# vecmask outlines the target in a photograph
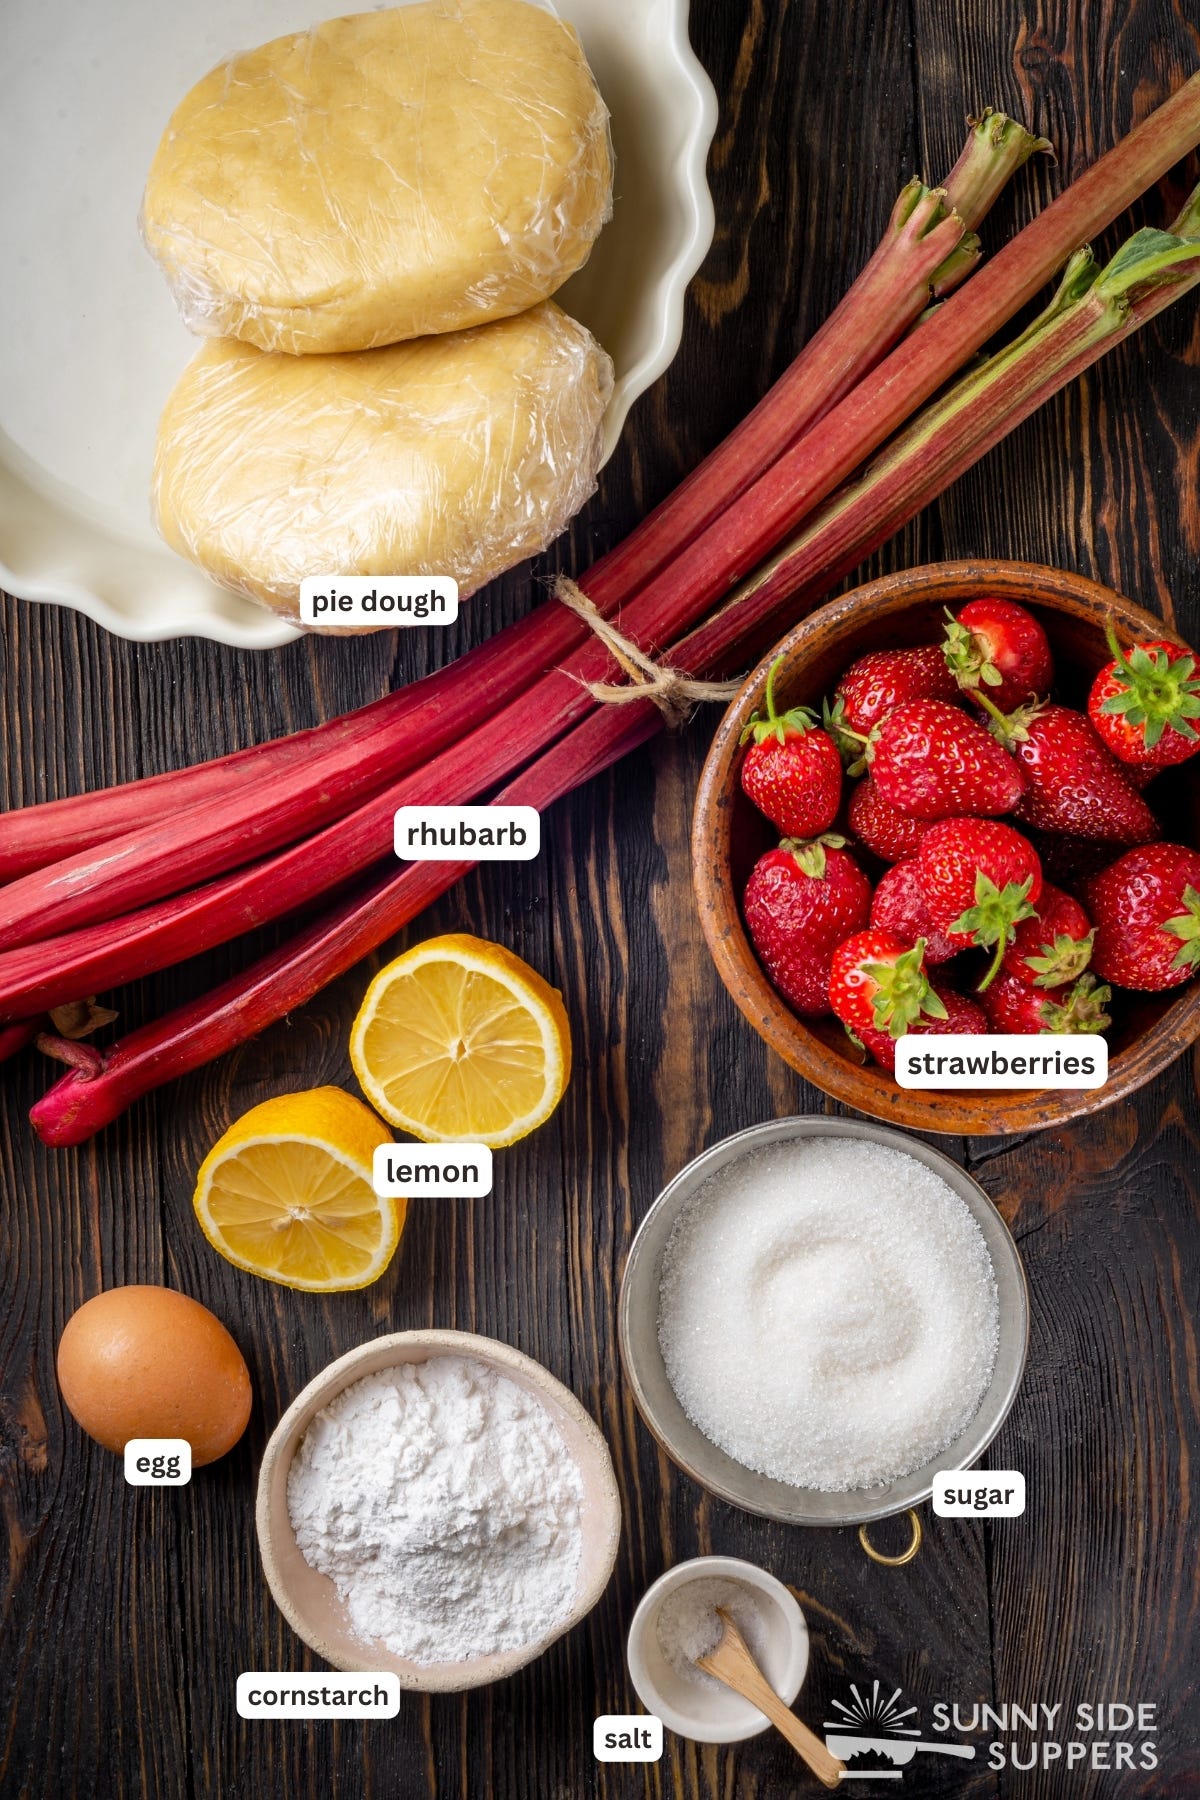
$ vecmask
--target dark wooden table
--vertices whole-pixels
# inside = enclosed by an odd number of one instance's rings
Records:
[[[418,925],[418,935],[464,927],[507,942],[564,989],[575,1035],[576,1073],[558,1116],[536,1137],[498,1158],[496,1192],[483,1203],[415,1203],[394,1269],[374,1289],[321,1301],[234,1272],[196,1231],[189,1200],[198,1161],[232,1117],[268,1095],[325,1082],[352,1084],[345,1041],[368,971],[362,968],[241,1053],[158,1095],[78,1152],[41,1151],[24,1119],[48,1072],[34,1054],[3,1067],[0,1503],[8,1575],[0,1665],[0,1789],[5,1797],[166,1796],[547,1800],[675,1794],[769,1800],[811,1789],[773,1735],[726,1752],[672,1740],[658,1768],[598,1767],[590,1749],[593,1716],[633,1708],[623,1640],[638,1595],[672,1561],[710,1551],[746,1555],[792,1583],[809,1618],[814,1656],[802,1710],[818,1726],[851,1681],[899,1684],[927,1721],[934,1701],[1155,1702],[1159,1771],[1017,1774],[924,1756],[903,1792],[1049,1799],[1200,1795],[1198,1517],[1188,1480],[1200,1448],[1196,1058],[1188,1055],[1135,1101],[1053,1135],[946,1145],[976,1172],[1019,1236],[1034,1298],[1030,1369],[991,1462],[1027,1474],[1027,1516],[991,1525],[930,1521],[919,1561],[894,1572],[867,1563],[852,1531],[789,1531],[711,1500],[658,1456],[618,1375],[615,1294],[631,1232],[664,1181],[703,1146],[749,1123],[825,1104],[764,1051],[716,981],[689,900],[688,813],[712,714],[555,809],[541,859],[473,877]],[[904,176],[949,168],[968,112],[990,102],[1027,118],[1059,152],[1017,182],[986,235],[994,243],[1200,62],[1197,0],[906,0],[699,1],[692,34],[722,100],[711,171],[719,224],[671,374],[638,406],[597,497],[547,566],[582,569],[720,438],[783,367],[865,258]],[[615,1580],[587,1624],[513,1681],[464,1699],[408,1700],[396,1721],[367,1725],[242,1723],[234,1710],[236,1674],[311,1662],[271,1602],[259,1570],[252,1516],[255,1470],[267,1433],[292,1395],[331,1357],[380,1331],[427,1324],[482,1330],[521,1346],[570,1384],[603,1427],[617,1462],[626,1518]],[[1111,582],[1199,638],[1200,311],[1185,302],[1032,421],[871,567],[972,553],[1056,562]],[[4,603],[5,801],[14,805],[164,768],[314,722],[410,678],[447,648],[411,632],[243,655],[206,642],[124,643],[67,610]],[[161,1281],[198,1296],[230,1324],[249,1358],[258,1399],[244,1443],[180,1493],[135,1490],[62,1411],[53,1371],[55,1344],[69,1312],[101,1286]],[[242,961],[234,946],[119,996],[125,1022],[155,1015]],[[530,603],[534,587],[523,569],[468,607],[457,643],[475,641]]]

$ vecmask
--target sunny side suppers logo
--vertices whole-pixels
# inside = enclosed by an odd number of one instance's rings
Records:
[[[842,1781],[904,1780],[907,1767],[926,1754],[973,1760],[980,1756],[989,1770],[1146,1771],[1159,1767],[1156,1743],[1157,1705],[1151,1702],[1079,1702],[1071,1706],[1061,1700],[1026,1703],[937,1702],[932,1706],[930,1735],[923,1731],[915,1705],[903,1705],[903,1691],[897,1687],[888,1696],[877,1680],[867,1694],[851,1683],[851,1702],[831,1701],[839,1719],[825,1722],[825,1747],[846,1765]],[[983,1743],[963,1742],[964,1735],[988,1733]]]

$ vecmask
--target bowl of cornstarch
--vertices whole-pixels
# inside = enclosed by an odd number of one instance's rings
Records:
[[[296,1398],[271,1435],[260,1470],[256,1522],[264,1569],[275,1601],[302,1640],[338,1670],[395,1671],[404,1689],[454,1692],[501,1679],[533,1659],[592,1610],[612,1575],[620,1529],[620,1505],[611,1458],[601,1432],[574,1396],[538,1363],[498,1340],[455,1331],[423,1330],[381,1336],[332,1361]]]
[[[674,1462],[706,1489],[750,1512],[793,1524],[834,1526],[878,1520],[928,1500],[937,1471],[972,1467],[996,1436],[1017,1394],[1027,1354],[1029,1303],[1022,1263],[1008,1228],[982,1188],[949,1158],[920,1140],[872,1123],[813,1116],[772,1121],[723,1140],[690,1163],[658,1197],[636,1234],[625,1268],[619,1304],[619,1338],[623,1365],[644,1423]]]

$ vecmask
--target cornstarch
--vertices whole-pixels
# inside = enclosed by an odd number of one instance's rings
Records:
[[[581,1552],[582,1475],[550,1413],[531,1393],[483,1361],[470,1357],[440,1356],[375,1373],[349,1386],[311,1421],[288,1475],[288,1507],[299,1548],[310,1565],[333,1580],[361,1637],[383,1640],[392,1653],[420,1663],[448,1662],[526,1646],[549,1634],[567,1615],[575,1597]]]

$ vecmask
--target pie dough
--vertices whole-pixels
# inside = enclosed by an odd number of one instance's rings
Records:
[[[153,161],[143,202],[142,231],[191,329],[205,336],[234,336],[265,349],[301,353],[359,350],[503,318],[545,299],[582,264],[610,210],[611,180],[608,116],[573,28],[524,0],[425,0],[418,4],[334,19],[229,59],[199,82],[175,110]]]
[[[296,619],[302,577],[432,575],[455,577],[464,596],[553,541],[595,488],[605,410],[612,388],[612,362],[587,330],[548,301],[530,311],[480,327],[354,354],[298,357],[264,353],[233,339],[215,340],[200,347],[169,399],[158,429],[153,506],[167,543],[229,588]]]

